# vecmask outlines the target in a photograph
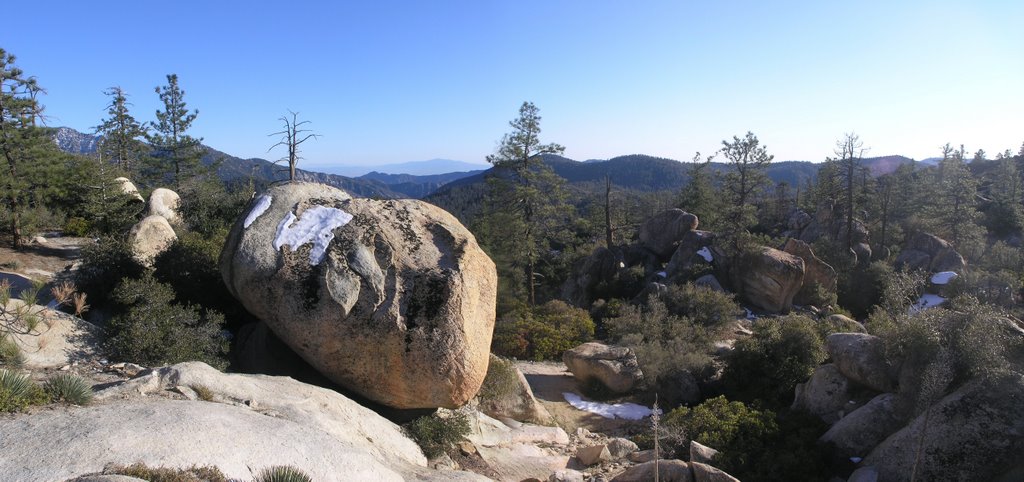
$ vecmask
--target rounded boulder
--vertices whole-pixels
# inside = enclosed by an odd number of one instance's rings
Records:
[[[229,291],[296,353],[327,378],[375,402],[401,409],[462,406],[478,392],[487,371],[489,350],[494,325],[497,282],[494,264],[480,248],[473,236],[451,214],[421,201],[353,199],[344,192],[325,185],[295,182],[274,186],[253,200],[232,229],[221,255],[220,268]]]

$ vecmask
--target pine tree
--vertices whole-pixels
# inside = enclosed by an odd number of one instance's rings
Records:
[[[727,235],[737,236],[756,222],[754,203],[755,197],[761,193],[769,181],[766,172],[767,167],[774,157],[768,154],[766,149],[752,132],[748,132],[743,139],[734,136],[732,142],[722,140],[723,147],[720,151],[730,164],[730,169],[724,177],[723,183],[725,194],[730,204],[724,226]]]
[[[38,95],[44,92],[32,77],[26,77],[21,69],[15,66],[15,56],[0,48],[0,160],[3,164],[3,174],[0,178],[0,204],[7,212],[12,245],[16,250],[21,248],[27,222],[26,213],[30,208],[41,207],[48,197],[54,194],[59,184],[49,182],[60,160],[60,154],[49,137],[45,128],[37,125],[44,109],[37,99]]]
[[[164,104],[164,110],[156,112],[157,122],[150,124],[154,132],[146,136],[154,148],[158,164],[162,164],[156,172],[162,182],[168,173],[172,174],[175,187],[180,189],[182,181],[200,172],[200,162],[202,155],[201,144],[202,138],[193,138],[186,133],[198,114],[197,110],[189,111],[184,100],[185,93],[178,85],[177,75],[170,73],[167,77],[168,85],[154,89]]]
[[[717,225],[717,218],[720,208],[720,197],[715,191],[713,183],[713,173],[711,169],[711,162],[715,156],[709,156],[702,161],[701,153],[697,152],[687,170],[689,180],[680,191],[678,206],[682,209],[697,215],[702,225],[712,229]]]
[[[844,229],[845,247],[849,249],[853,244],[853,221],[859,206],[857,193],[859,189],[857,181],[862,174],[861,159],[865,150],[863,143],[855,133],[847,133],[842,140],[836,142],[837,170],[840,190],[842,197],[842,213],[844,217]]]
[[[102,120],[102,123],[94,128],[96,134],[103,137],[99,148],[100,156],[102,160],[115,163],[123,172],[131,176],[139,166],[148,149],[141,140],[147,136],[147,129],[131,115],[128,108],[132,105],[127,100],[127,95],[121,87],[115,86],[103,92],[112,98],[107,107],[107,112],[110,117]]]
[[[560,225],[566,208],[563,182],[543,160],[542,155],[564,153],[564,147],[554,143],[542,144],[539,137],[541,131],[539,109],[529,102],[524,102],[520,108],[518,117],[510,122],[511,132],[503,136],[496,153],[486,158],[495,168],[496,173],[487,180],[491,188],[489,204],[491,243],[513,267],[522,272],[527,301],[532,306],[536,301],[536,264],[552,236],[552,230]]]

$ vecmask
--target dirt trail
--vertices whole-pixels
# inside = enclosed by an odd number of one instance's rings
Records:
[[[540,362],[518,361],[517,365],[526,378],[538,401],[551,413],[556,423],[569,433],[573,433],[579,428],[611,435],[623,435],[631,431],[630,428],[646,426],[647,420],[634,421],[619,419],[608,419],[595,414],[574,408],[563,398],[563,392],[580,393],[576,380],[562,362]],[[617,399],[608,403],[617,403]]]

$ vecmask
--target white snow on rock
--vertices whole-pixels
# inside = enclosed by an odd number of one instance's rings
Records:
[[[932,284],[939,285],[945,285],[950,281],[958,277],[958,275],[956,272],[948,271],[943,271],[945,272],[940,272],[933,275],[930,280]]]
[[[272,197],[268,195],[261,195],[257,200],[255,205],[244,220],[244,228],[248,228],[253,222],[268,210],[271,205]]]
[[[664,271],[660,271],[655,274],[661,278],[667,278],[667,272]]]
[[[698,250],[697,253],[699,255],[709,263],[713,261],[713,256],[709,249],[705,246]]]
[[[563,396],[568,403],[577,409],[596,414],[609,419],[619,418],[629,420],[638,420],[651,415],[652,411],[651,409],[642,405],[632,403],[610,404],[583,400],[579,395],[569,392],[563,392]]]
[[[940,305],[946,301],[946,299],[940,296],[933,294],[925,294],[920,297],[916,303],[909,308],[909,314],[914,314],[929,308],[932,308]]]
[[[745,318],[748,320],[753,320],[757,319],[757,316],[748,308],[744,307],[745,313]]]
[[[274,249],[279,250],[286,245],[290,246],[293,253],[302,245],[313,242],[313,248],[310,254],[310,265],[317,265],[323,260],[328,246],[334,237],[333,230],[343,226],[352,220],[352,215],[336,208],[321,206],[314,206],[304,211],[299,219],[293,212],[288,212],[279,225],[274,243]]]

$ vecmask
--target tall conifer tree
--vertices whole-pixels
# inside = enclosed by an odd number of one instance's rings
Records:
[[[141,141],[147,134],[147,129],[131,115],[128,108],[131,104],[127,100],[127,95],[121,87],[115,86],[103,92],[112,98],[107,107],[108,118],[102,120],[102,123],[94,128],[96,134],[103,137],[99,149],[102,160],[115,163],[125,174],[131,175],[135,173],[147,151],[145,144]]]
[[[154,89],[164,104],[164,110],[156,112],[157,121],[151,124],[154,133],[146,135],[154,148],[157,161],[161,166],[158,172],[164,176],[169,173],[172,177],[175,187],[180,189],[182,181],[198,173],[202,156],[201,143],[202,139],[189,136],[187,132],[198,115],[198,110],[189,111],[184,100],[185,92],[179,88],[177,75],[170,73],[167,77],[168,85]]]

